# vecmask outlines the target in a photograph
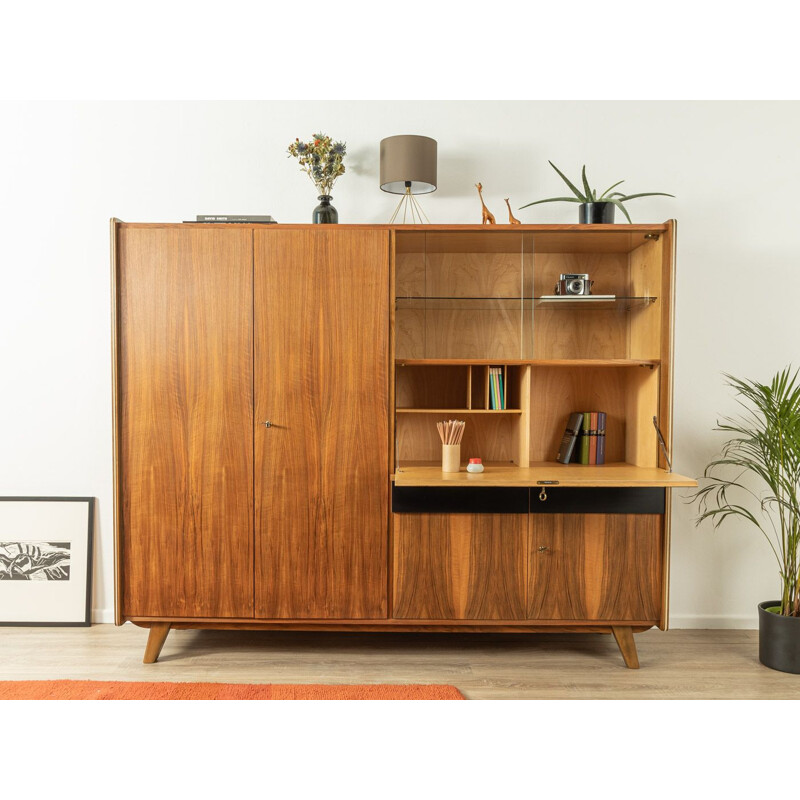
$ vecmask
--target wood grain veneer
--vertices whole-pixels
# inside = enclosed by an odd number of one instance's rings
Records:
[[[652,620],[654,624],[660,618],[663,520],[661,515],[641,514],[531,514],[528,560],[527,616],[531,619],[600,621],[605,620]]]
[[[509,514],[395,514],[393,520],[394,602],[392,616],[396,619],[459,619],[503,620],[523,619],[525,615],[524,555],[528,515]]]
[[[134,228],[118,227],[118,326],[119,479],[121,488],[122,616],[142,615],[238,617],[252,616],[253,524],[252,378],[252,232],[245,230],[170,227]]]
[[[387,497],[389,361],[389,236],[386,230],[331,231],[320,229],[255,231],[255,397],[256,525],[255,612],[258,618],[372,618],[386,616],[388,501]]]

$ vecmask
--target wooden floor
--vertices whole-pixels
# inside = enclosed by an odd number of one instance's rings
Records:
[[[131,625],[98,624],[88,628],[0,628],[0,680],[29,679],[63,679],[200,681],[255,683],[439,683],[456,685],[468,699],[800,699],[800,676],[773,671],[759,664],[757,630],[651,630],[635,636],[642,668],[627,670],[612,636],[597,634],[435,634],[196,631],[171,631],[157,664],[141,664],[148,631]]]

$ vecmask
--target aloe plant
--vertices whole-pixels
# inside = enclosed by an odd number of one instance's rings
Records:
[[[800,616],[800,385],[797,372],[787,368],[774,376],[768,385],[751,380],[742,380],[726,375],[745,412],[742,417],[719,420],[715,429],[735,435],[723,445],[721,457],[709,463],[701,480],[708,481],[690,499],[698,502],[700,513],[696,524],[711,518],[716,529],[726,518],[737,517],[745,519],[765,536],[778,562],[782,586],[780,613],[787,616]]]
[[[585,191],[581,192],[551,161],[547,161],[564,181],[576,197],[557,197],[544,199],[527,204],[519,208],[526,208],[533,205],[550,202],[571,202],[584,204],[593,203],[612,203],[622,211],[630,223],[631,219],[623,203],[636,198],[656,195],[674,197],[674,195],[661,192],[641,193],[627,195],[621,192],[613,190],[625,181],[619,180],[598,196],[597,191],[591,188],[586,177],[586,166],[582,167],[582,183]]]

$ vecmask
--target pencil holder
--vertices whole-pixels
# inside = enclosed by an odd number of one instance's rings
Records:
[[[460,467],[460,444],[452,445],[442,444],[442,472],[458,472]]]

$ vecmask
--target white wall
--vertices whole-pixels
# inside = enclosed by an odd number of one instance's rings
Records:
[[[574,176],[586,162],[591,180],[603,188],[624,177],[628,191],[668,191],[677,198],[643,198],[627,206],[635,223],[678,218],[678,269],[676,315],[674,468],[696,477],[724,439],[710,431],[718,415],[735,410],[721,373],[765,379],[790,362],[800,365],[800,264],[797,257],[800,104],[796,102],[433,102],[125,102],[7,104],[0,132],[0,219],[2,223],[2,276],[0,298],[0,495],[90,495],[98,498],[94,620],[113,620],[113,577],[109,241],[108,220],[112,215],[127,221],[182,221],[201,213],[269,213],[281,222],[308,222],[317,198],[315,188],[285,151],[289,141],[321,130],[348,143],[347,170],[332,192],[342,223],[385,223],[397,200],[378,189],[378,142],[399,132],[428,134],[439,142],[439,191],[421,200],[432,223],[476,223],[481,213],[473,183],[482,181],[485,200],[499,221],[505,219],[503,197],[510,197],[513,208],[564,190],[547,159]],[[676,496],[673,505],[671,625],[675,627],[756,627],[755,604],[778,595],[777,567],[766,544],[740,525],[720,532],[694,527],[695,511]],[[525,223],[576,222],[575,205],[549,204],[514,213]]]

